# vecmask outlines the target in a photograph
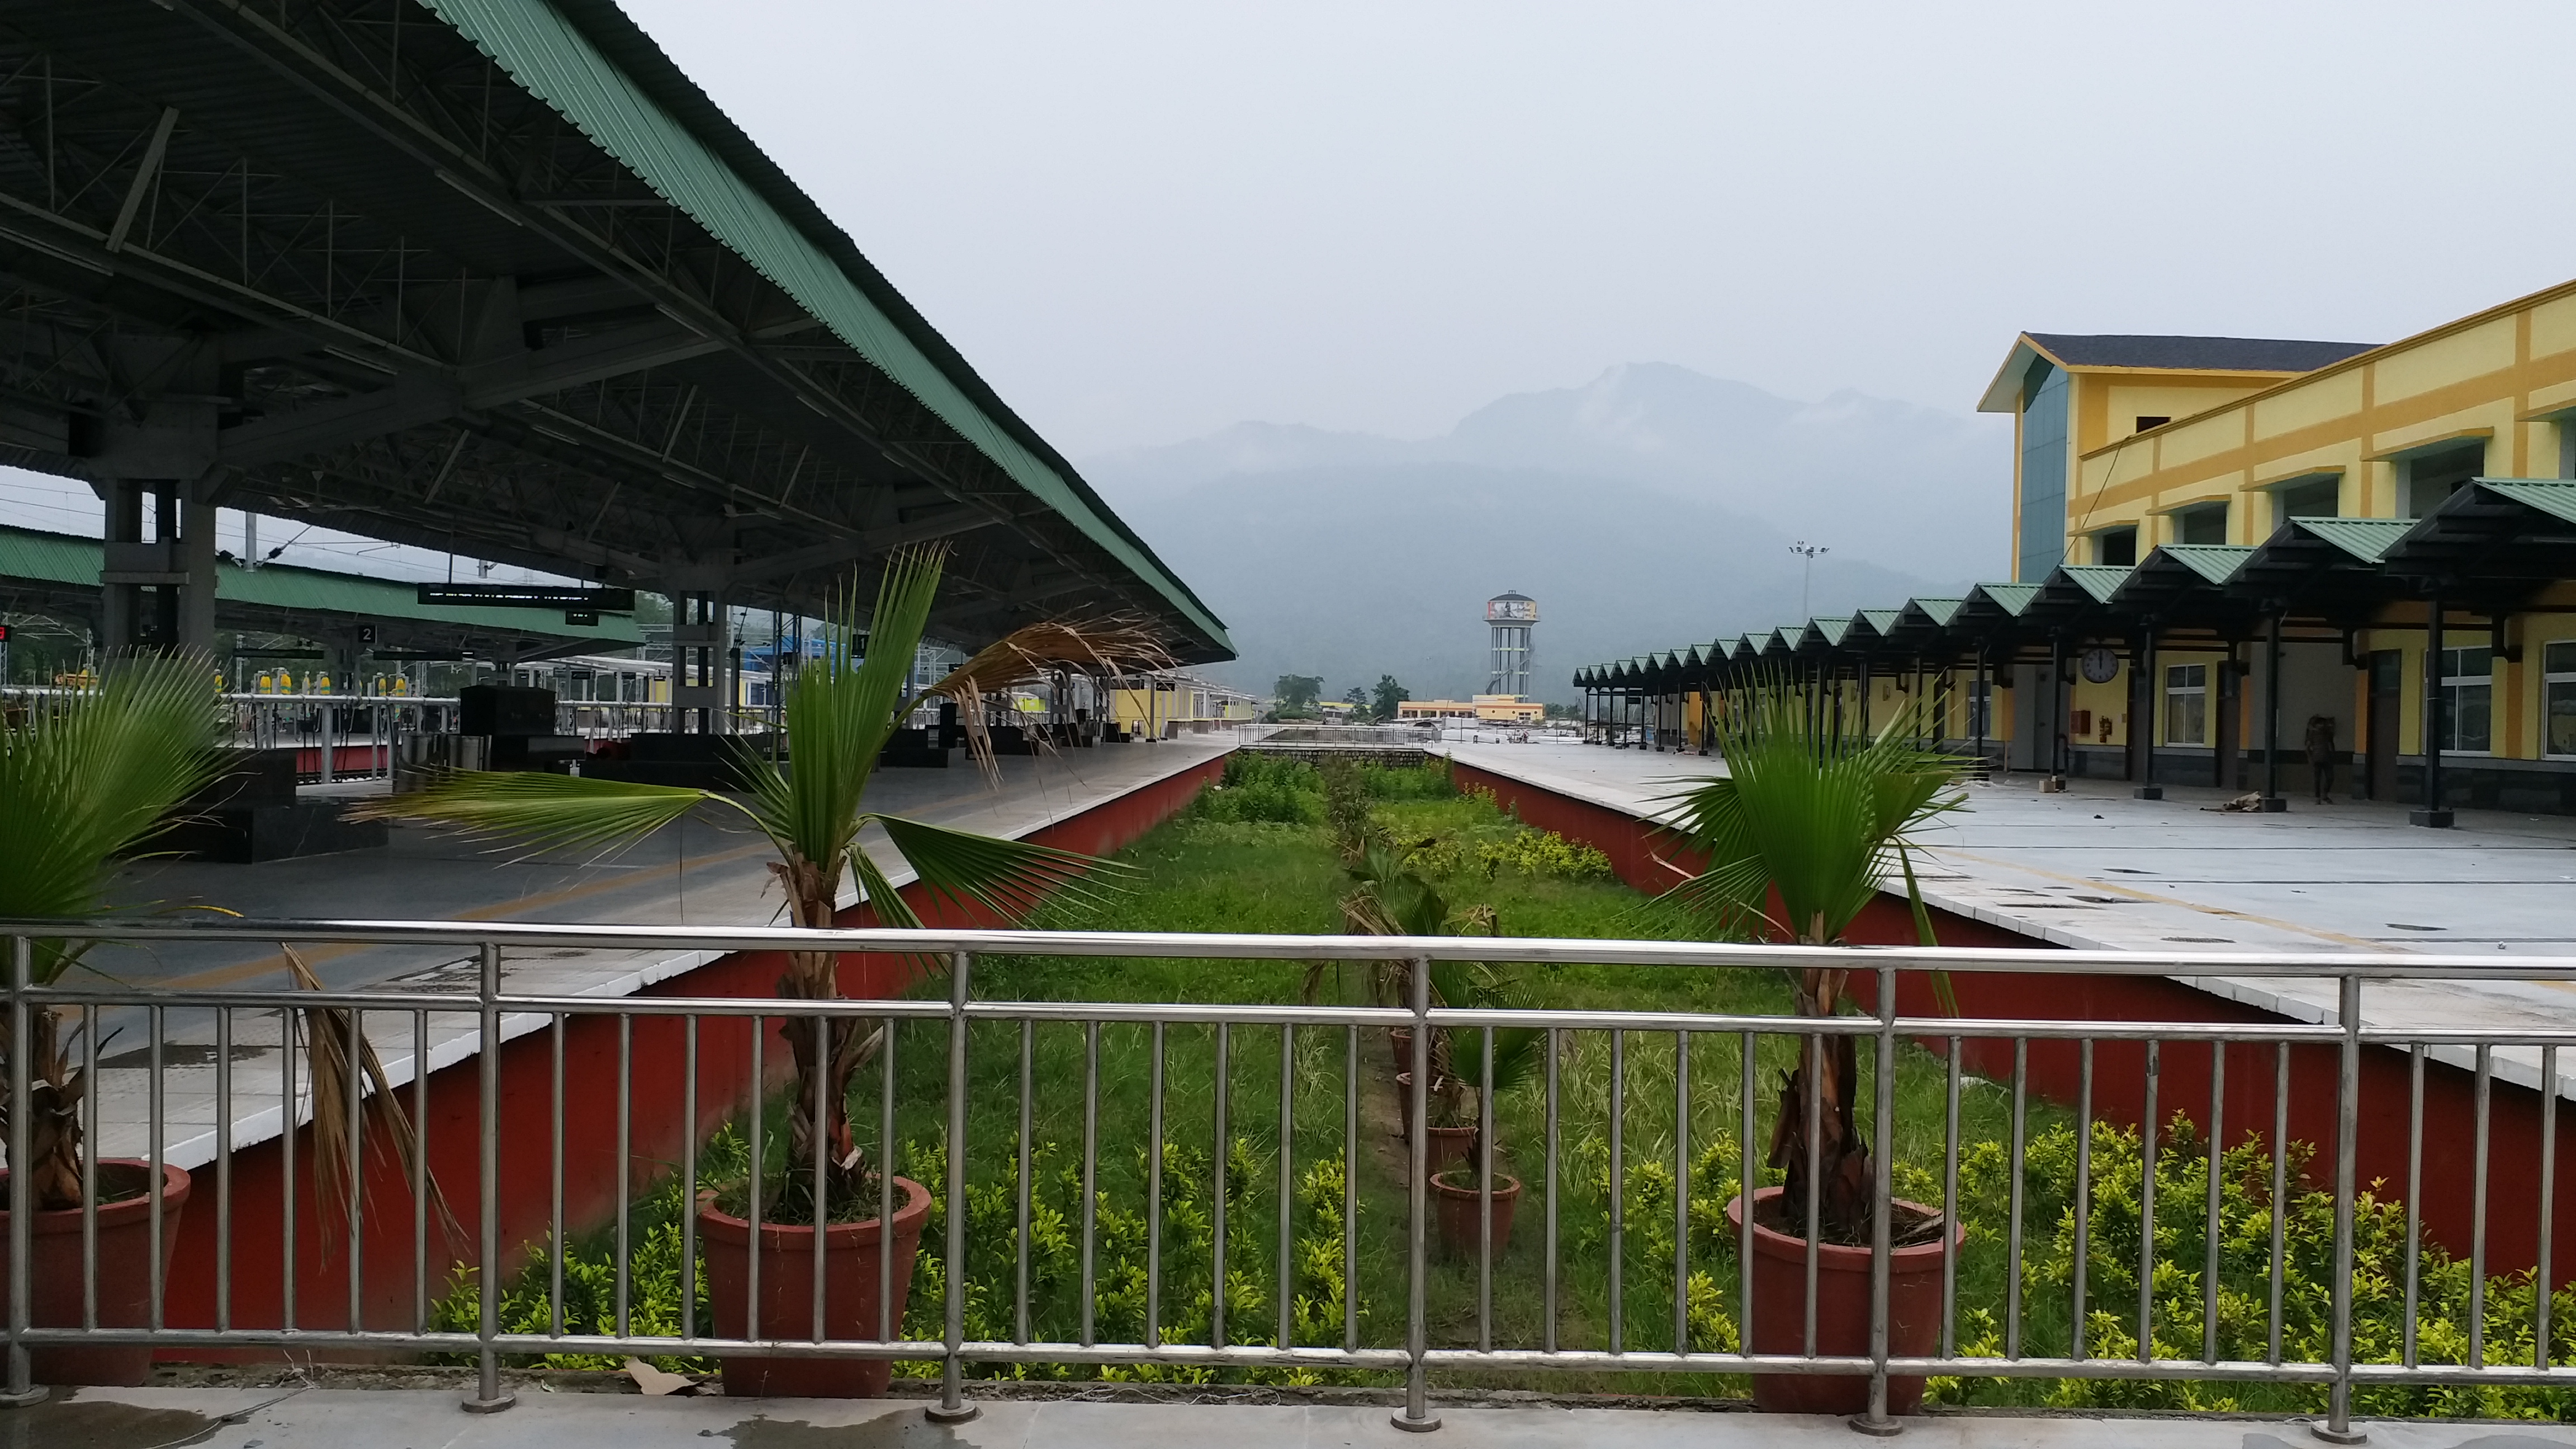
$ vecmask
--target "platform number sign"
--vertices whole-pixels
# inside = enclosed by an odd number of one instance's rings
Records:
[[[362,646],[372,647],[377,641],[377,627],[371,623],[357,627],[357,643]]]
[[[2083,679],[2095,684],[2109,683],[2119,674],[2120,662],[2115,652],[2109,648],[2095,647],[2087,650],[2082,656],[2080,662]]]

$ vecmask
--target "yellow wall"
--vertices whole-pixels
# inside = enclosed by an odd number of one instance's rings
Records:
[[[2557,477],[2563,422],[2545,413],[2576,404],[2576,283],[2337,364],[2132,438],[2111,436],[2082,452],[2068,492],[2070,534],[2139,523],[2141,550],[2173,539],[2166,512],[2189,503],[2221,498],[2232,501],[2229,543],[2260,543],[2280,522],[2266,485],[2320,471],[2342,474],[2344,516],[2400,518],[2399,459],[2408,450],[2446,442],[2486,441],[2489,476]]]

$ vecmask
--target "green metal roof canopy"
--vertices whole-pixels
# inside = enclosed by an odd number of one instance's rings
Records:
[[[955,556],[933,631],[969,643],[1046,614],[1125,612],[1158,621],[1185,662],[1231,657],[1223,624],[860,254],[854,243],[609,0],[432,0],[384,5],[251,7],[220,0],[87,0],[12,7],[0,27],[0,105],[25,121],[0,139],[0,460],[85,479],[171,482],[196,499],[605,582],[818,613],[844,588],[866,589],[891,548],[945,539]]]
[[[593,625],[568,625],[559,609],[422,606],[414,584],[275,563],[254,570],[222,562],[217,567],[217,624],[220,629],[282,634],[311,639],[351,640],[360,625],[376,625],[382,645],[464,650],[505,662],[522,662],[568,654],[634,648],[645,641],[631,616],[604,615]],[[14,607],[69,618],[92,619],[98,606],[104,545],[93,539],[0,525],[0,595]]]

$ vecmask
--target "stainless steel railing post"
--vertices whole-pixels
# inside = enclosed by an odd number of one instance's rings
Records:
[[[1894,1150],[1896,974],[1893,967],[1881,967],[1877,973],[1878,1029],[1874,1070],[1873,1170],[1874,1174],[1869,1349],[1872,1364],[1867,1411],[1849,1421],[1853,1430],[1882,1438],[1900,1433],[1903,1428],[1888,1415],[1890,1336],[1890,1287],[1892,1244],[1892,1155]]]
[[[967,1120],[966,1079],[969,1022],[965,1009],[969,994],[972,953],[958,950],[952,957],[949,982],[948,1137],[945,1154],[945,1320],[941,1402],[924,1409],[925,1418],[934,1423],[953,1424],[973,1420],[981,1409],[962,1401],[963,1312],[966,1286],[963,1259],[966,1251],[965,1174]]]
[[[9,1014],[10,1022],[9,1073],[7,1122],[9,1163],[13,1172],[24,1171],[32,1152],[30,1115],[22,1108],[32,1094],[33,1027],[25,994],[32,983],[32,941],[24,935],[10,937]],[[36,1404],[47,1397],[48,1390],[31,1382],[31,1361],[23,1339],[32,1322],[32,1233],[34,1216],[12,1194],[9,1218],[9,1262],[7,1383],[0,1395],[0,1407]]]
[[[2334,1189],[2334,1268],[2331,1276],[2333,1380],[2327,1422],[2310,1426],[2316,1437],[2332,1444],[2366,1443],[2368,1434],[2353,1429],[2350,1422],[2353,1353],[2352,1304],[2359,1097],[2361,977],[2347,974],[2340,981],[2337,1025],[2343,1029],[2337,1095],[2337,1138]]]
[[[500,1241],[498,1214],[500,1052],[502,1047],[500,995],[500,946],[488,939],[479,946],[480,1037],[477,1043],[479,1130],[477,1289],[478,1293],[478,1383],[476,1396],[463,1402],[463,1408],[470,1413],[495,1413],[510,1408],[516,1395],[501,1386],[494,1340],[498,1332]]]
[[[1411,1043],[1411,1122],[1407,1152],[1407,1377],[1405,1406],[1390,1418],[1395,1428],[1410,1432],[1431,1432],[1441,1427],[1441,1420],[1429,1410],[1427,1397],[1426,1342],[1426,1257],[1429,1084],[1431,1057],[1430,960],[1418,957],[1409,961],[1410,1005],[1413,1015]]]

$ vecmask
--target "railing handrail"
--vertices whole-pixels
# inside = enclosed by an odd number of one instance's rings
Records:
[[[1047,955],[1362,960],[1424,959],[1523,963],[1793,969],[1836,964],[1849,968],[2146,977],[2240,977],[2504,981],[2576,979],[2576,956],[2513,956],[2387,952],[2162,952],[1990,947],[1844,946],[1578,938],[1013,930],[1009,929],[645,925],[277,918],[185,921],[141,918],[0,919],[0,935],[95,941],[308,942],[569,948],[751,951],[822,950],[846,954],[976,953],[1003,956]]]
[[[5,921],[9,1100],[28,1100],[32,1023],[68,1006],[86,1018],[84,1055],[97,1062],[101,1009],[147,1007],[156,1070],[169,1009],[210,1009],[215,1020],[217,1212],[229,1215],[237,1100],[233,1011],[267,1012],[285,1020],[298,1008],[409,1018],[413,1044],[405,1080],[386,1084],[425,1111],[432,1017],[476,1016],[478,1203],[473,1264],[483,1274],[478,1327],[433,1331],[426,1316],[429,1227],[420,1155],[413,1158],[414,1325],[409,1331],[361,1326],[360,1284],[353,1266],[348,1286],[348,1330],[296,1326],[296,1229],[291,1175],[285,1209],[283,1322],[235,1326],[220,1306],[214,1329],[36,1325],[29,1287],[34,1262],[29,1213],[8,1220],[10,1278],[6,1396],[32,1393],[26,1349],[78,1344],[303,1345],[474,1351],[480,1395],[469,1406],[502,1407],[498,1355],[523,1352],[750,1353],[859,1359],[940,1359],[944,1377],[941,1414],[969,1413],[959,1397],[967,1361],[1400,1369],[1407,1376],[1399,1424],[1437,1428],[1425,1397],[1428,1370],[1551,1367],[1658,1372],[1867,1373],[1872,1381],[1865,1427],[1886,1428],[1890,1376],[2101,1377],[2329,1384],[2325,1437],[2347,1436],[2355,1384],[2558,1384],[2576,1381],[2576,1369],[2487,1362],[2475,1307],[2465,1364],[2417,1361],[2415,1281],[2408,1279],[2408,1353],[2403,1364],[2354,1362],[2352,1300],[2362,1055],[2365,1045],[2411,1046],[2414,1099],[2406,1125],[2419,1167],[2425,1131],[2423,1065],[2432,1044],[2474,1045],[2479,1206],[2469,1279],[2479,1292],[2486,1282],[2489,1093],[2499,1066],[2494,1047],[2523,1044],[2541,1049],[2541,1237],[2536,1275],[2552,1282],[2549,1266],[2558,1051],[2576,1047],[2576,1030],[2507,1021],[2492,1029],[2436,1024],[2367,1025],[2360,1010],[2363,982],[2576,979],[2576,957],[2418,956],[2410,953],[2118,952],[2046,948],[1806,946],[1683,940],[152,918]],[[945,1180],[929,1189],[945,1203],[944,1328],[940,1338],[831,1337],[823,1329],[824,1278],[818,1266],[811,1339],[795,1324],[771,1324],[769,1337],[628,1333],[623,1227],[618,1272],[619,1332],[503,1332],[495,1315],[500,1269],[501,1053],[489,1047],[553,1022],[553,1205],[549,1223],[559,1242],[564,1232],[564,1022],[613,1017],[618,1038],[616,1222],[627,1222],[634,1184],[631,1047],[639,1022],[685,1018],[680,1122],[698,1122],[699,1029],[701,1021],[807,1022],[819,1042],[824,1018],[898,1019],[946,1027]],[[2145,1044],[2143,1123],[2156,1124],[2159,1050],[2166,1042],[2210,1049],[2208,1138],[2224,1143],[2226,1052],[2217,1043],[2273,1047],[2277,1088],[2269,1154],[2276,1205],[2289,1179],[2287,1084],[2292,1051],[2336,1051],[2331,1351],[2283,1355],[2281,1213],[2274,1211],[2270,1362],[2220,1357],[2214,1306],[2199,1358],[2143,1348],[2134,1359],[2023,1354],[2023,1190],[2014,1174],[2004,1356],[1998,1360],[1958,1351],[1955,1280],[1945,1278],[1941,1351],[1928,1357],[1898,1349],[1890,1335],[1891,1171],[1896,1155],[1895,1054],[1904,1042],[1947,1038],[1947,1125],[1943,1136],[1943,1214],[1957,1220],[1963,1040],[2011,1040],[2012,1159],[2024,1151],[2029,1044],[2048,1038],[2082,1044],[2079,1142],[2090,1145],[2097,1041]],[[1435,1347],[1426,1336],[1427,1132],[1409,1132],[1403,1347],[1362,1343],[1346,1297],[1342,1345],[1302,1346],[1289,1342],[1290,1142],[1295,1118],[1292,1049],[1298,1031],[1320,1030],[1341,1061],[1342,1257],[1346,1284],[1357,1269],[1354,1186],[1361,1162],[1358,1070],[1362,1028],[1410,1026],[1409,1122],[1431,1123],[1434,1033],[1486,1032],[1478,1122],[1493,1121],[1495,1029],[1534,1025],[1545,1030],[1547,1338],[1542,1348],[1494,1344],[1491,1294],[1496,1246],[1493,1133],[1481,1131],[1477,1347]],[[1745,1352],[1692,1348],[1688,1289],[1692,1037],[1740,1043],[1739,1181],[1715,1184],[1753,1202],[1757,1039],[1871,1038],[1875,1098],[1869,1128],[1875,1169],[1870,1352],[1820,1353],[1813,1298],[1820,1239],[1810,1197],[1806,1355],[1750,1351],[1754,1252],[1751,1213],[1735,1229]],[[1101,1028],[1108,1023],[1151,1027],[1151,1150],[1146,1334],[1137,1342],[1095,1342],[1087,1309],[1079,1343],[1032,1340],[1027,1325],[1032,1043],[1041,1023],[1086,1028],[1081,1217],[1084,1301],[1091,1293]],[[1219,1295],[1205,1344],[1166,1341],[1149,1306],[1160,1302],[1166,1027],[1209,1027],[1215,1047],[1212,1279],[1225,1284],[1229,1031],[1276,1026],[1280,1047],[1277,1342],[1234,1343]],[[32,942],[325,942],[471,948],[474,983],[408,992],[391,985],[311,990],[39,986],[32,981]],[[946,958],[947,989],[934,998],[792,1000],[763,994],[724,997],[507,990],[505,951],[524,948],[773,952],[791,949]],[[1433,1004],[1425,965],[1432,960],[1741,970],[1838,966],[1876,982],[1874,1010],[1816,1020],[1783,1013]],[[1411,962],[1405,1006],[1001,999],[974,995],[979,960],[1017,955]],[[2043,973],[2057,976],[2330,979],[2338,984],[2316,1021],[2071,1020],[1900,1015],[1897,985],[1903,972]],[[1018,1021],[1019,1033],[1018,1338],[968,1338],[964,1330],[970,1026]],[[1603,1032],[1612,1044],[1606,1076],[1610,1203],[1608,1348],[1562,1349],[1556,1343],[1559,1039],[1569,1032]],[[1627,1348],[1619,1334],[1625,1041],[1661,1035],[1674,1041],[1675,1132],[1668,1146],[1638,1139],[1638,1162],[1671,1156],[1673,1200],[1683,1215],[1674,1237],[1674,1352]],[[277,1057],[277,1090],[250,1093],[289,1128],[319,1102],[290,1049]],[[2142,1137],[2141,1252],[2155,1253],[2155,1130]],[[150,1113],[150,1172],[165,1162],[166,1074],[155,1070],[144,1094]],[[889,1167],[896,1146],[893,1048],[889,1045],[877,1137]],[[85,1183],[82,1251],[86,1276],[97,1272],[96,1183]],[[762,1031],[749,1031],[745,1083],[756,1101],[764,1081]],[[343,1057],[344,1103],[354,1125],[366,1092],[353,1057]],[[2086,1322],[2083,1228],[2094,1208],[2077,1215],[2075,1322]],[[2405,1194],[2409,1258],[2419,1235],[2420,1184],[2411,1168]],[[681,1150],[681,1202],[694,1201],[698,1153],[694,1134]],[[83,1074],[83,1097],[93,1130],[100,1124],[102,1070]],[[29,1160],[28,1114],[10,1114],[11,1162]],[[2092,1203],[2089,1147],[2078,1148],[2074,1201]],[[1817,1093],[1806,1093],[1808,1177],[1815,1180]],[[2141,1264],[2140,1327],[2153,1318],[2151,1265]],[[217,1265],[218,1304],[230,1304],[230,1257]],[[2208,1222],[2219,1220],[2220,1174],[2209,1172]],[[2550,1344],[2549,1297],[2539,1297],[2538,1342]],[[2211,1233],[2206,1282],[2217,1283],[2218,1239]],[[695,1237],[683,1236],[683,1274],[694,1273]],[[355,1236],[366,1207],[353,1198],[347,1230]],[[824,1169],[818,1133],[814,1172],[818,1193]],[[1957,1253],[1944,1250],[1944,1274],[1955,1274]]]

